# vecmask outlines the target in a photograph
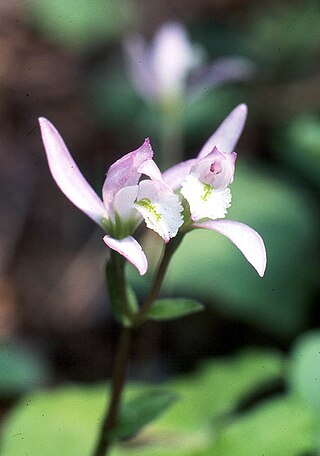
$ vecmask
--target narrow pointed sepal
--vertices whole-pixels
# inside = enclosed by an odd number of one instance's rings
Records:
[[[135,266],[141,275],[145,274],[148,268],[148,264],[147,259],[143,251],[141,246],[132,236],[128,236],[122,239],[116,239],[109,236],[105,235],[103,239],[107,246],[112,249],[116,251],[121,255],[126,258],[129,262]]]
[[[261,277],[264,275],[266,266],[266,251],[264,243],[260,235],[255,230],[244,224],[239,222],[228,220],[220,220],[216,221],[205,221],[192,224],[196,228],[202,228],[215,231],[229,238],[243,254],[248,261],[256,270]]]
[[[39,118],[40,128],[50,170],[54,179],[61,190],[71,202],[102,227],[101,220],[106,216],[106,212],[103,203],[84,177],[75,163],[62,138],[54,126],[46,118]]]
[[[213,134],[207,141],[202,148],[197,158],[202,158],[209,154],[215,147],[219,149],[219,151],[226,153],[231,153],[233,152],[243,130],[247,116],[247,106],[244,104],[240,104],[228,115],[218,128]]]

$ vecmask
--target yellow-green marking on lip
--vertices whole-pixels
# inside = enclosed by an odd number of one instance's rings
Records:
[[[144,198],[134,203],[141,206],[142,206],[154,215],[157,221],[160,221],[161,217],[161,213],[160,215],[156,210],[155,206],[152,203],[148,198]]]
[[[201,197],[206,202],[211,195],[213,191],[213,188],[210,184],[204,183],[204,191]]]

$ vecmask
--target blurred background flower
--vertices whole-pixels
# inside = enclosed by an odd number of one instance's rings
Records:
[[[32,396],[33,410],[27,392],[43,386],[61,386],[71,382],[91,384],[108,378],[118,329],[112,318],[104,283],[105,248],[99,231],[61,195],[50,178],[36,120],[40,115],[50,118],[61,132],[84,174],[98,193],[110,165],[123,154],[138,147],[146,136],[151,138],[156,159],[162,166],[195,156],[207,138],[235,106],[245,101],[249,108],[248,120],[237,149],[238,156],[235,180],[232,185],[233,203],[228,216],[254,227],[265,240],[268,253],[268,266],[264,280],[257,277],[238,251],[221,236],[199,230],[188,235],[171,264],[162,295],[191,296],[206,303],[207,311],[180,321],[147,326],[136,337],[130,372],[132,379],[166,381],[185,398],[183,403],[146,431],[137,442],[139,453],[150,444],[168,439],[183,454],[255,455],[260,454],[291,456],[316,452],[320,440],[317,429],[318,407],[309,398],[319,394],[318,380],[320,314],[318,309],[319,281],[319,234],[320,100],[320,6],[318,0],[276,2],[268,0],[262,6],[251,1],[217,0],[121,0],[5,0],[0,3],[0,261],[0,410],[4,431],[3,456],[17,455],[20,450],[38,456],[33,437],[26,443],[26,435],[31,435],[35,415],[45,437],[49,429],[56,429],[49,442],[79,441],[79,447],[48,447],[45,454],[77,454],[91,444],[80,439],[90,433],[89,419],[95,421],[104,394],[94,387],[62,389],[57,396]],[[150,50],[162,29],[173,23],[180,31],[188,55],[201,48],[201,65],[195,73],[193,56],[183,68],[193,67],[175,104],[151,101],[134,87],[124,46],[135,35]],[[87,404],[85,416],[77,428],[62,426],[66,433],[61,439],[54,417],[67,401],[64,424],[76,422],[72,413],[83,416],[83,409],[75,408],[75,403]],[[140,231],[140,238],[152,269],[159,255],[161,241]],[[129,268],[130,279],[141,297],[145,295],[149,277],[142,278]],[[25,425],[25,439],[11,437]],[[177,54],[168,48],[168,62]],[[189,436],[188,449],[180,444]],[[185,377],[172,381],[173,376],[184,373]],[[14,407],[21,396],[20,408]],[[45,418],[38,411],[47,410]]]

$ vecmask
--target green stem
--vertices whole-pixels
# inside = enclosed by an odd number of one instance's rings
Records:
[[[124,318],[130,322],[133,318],[133,313],[129,305],[128,300],[127,289],[125,277],[125,261],[122,256],[115,252],[110,253],[111,256],[106,268],[107,277],[110,299],[112,306],[114,314],[118,321],[122,324],[124,323]]]
[[[141,324],[143,321],[155,299],[157,298],[159,293],[161,289],[162,284],[170,262],[173,255],[180,244],[183,238],[183,234],[178,234],[175,238],[171,239],[169,243],[165,245],[163,255],[160,263],[156,272],[155,279],[147,297],[143,304],[141,306],[138,313],[136,315],[133,320],[136,326]]]
[[[92,456],[106,456],[112,442],[107,434],[113,429],[116,424],[123,390],[125,382],[128,362],[129,358],[132,332],[132,329],[128,328],[122,328],[122,330],[119,341],[114,365],[114,369],[112,377],[111,392],[111,397],[105,416],[103,420],[99,437],[97,444]]]
[[[134,315],[128,307],[126,286],[124,272],[124,263],[117,255],[113,255],[107,266],[107,273],[109,284],[110,296],[113,302],[114,311],[120,315],[124,313],[135,326],[142,324],[148,311],[152,304],[159,294],[168,266],[173,255],[183,238],[183,234],[179,234],[165,246],[162,258],[157,270],[153,284],[146,299],[140,308],[138,313]],[[110,432],[115,426],[117,422],[118,413],[126,377],[126,373],[129,357],[133,328],[123,327],[121,333],[114,364],[111,387],[111,397],[102,424],[98,440],[92,456],[106,456],[112,442],[110,438]]]
[[[162,120],[161,143],[161,166],[166,168],[179,162],[182,160],[182,141],[183,137],[182,126],[182,116],[181,107],[182,101],[179,96],[176,98],[163,101],[160,107]]]

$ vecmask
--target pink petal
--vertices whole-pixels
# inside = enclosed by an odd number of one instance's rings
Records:
[[[163,179],[172,190],[178,189],[179,187],[186,178],[190,172],[192,166],[197,163],[198,159],[191,159],[186,161],[178,163],[178,164],[171,167],[166,170],[162,175]]]
[[[254,75],[255,68],[252,62],[245,58],[237,56],[232,56],[228,57],[223,57],[218,59],[195,73],[189,82],[189,96],[194,99],[195,99],[205,93],[208,89],[221,86],[230,82],[248,80]]]
[[[52,124],[46,118],[39,118],[40,128],[50,170],[53,177],[59,187],[65,195],[69,198],[71,202],[101,226],[101,220],[105,215],[106,211],[101,200],[89,184],[81,173],[69,152],[63,140],[58,132]]]
[[[256,270],[261,277],[264,275],[266,264],[266,251],[264,243],[260,235],[255,230],[244,224],[239,222],[228,220],[220,220],[218,221],[207,221],[193,224],[194,227],[208,229],[216,231],[230,239],[239,249],[241,251],[248,261]]]
[[[184,89],[189,70],[196,66],[199,60],[198,54],[193,48],[184,27],[178,23],[173,22],[165,23],[157,32],[154,38],[150,55],[152,69],[160,96],[165,96],[174,95],[181,92]]]
[[[142,174],[146,175],[147,176],[152,180],[158,182],[163,189],[167,190],[171,190],[170,186],[164,181],[161,171],[153,160],[147,160],[139,167],[138,171]]]
[[[106,234],[103,239],[107,246],[112,249],[116,251],[127,259],[131,263],[136,267],[140,274],[140,275],[144,275],[147,271],[148,265],[147,259],[140,245],[133,237],[129,236],[120,240],[111,237]]]
[[[130,186],[137,185],[141,175],[138,171],[138,168],[147,160],[151,159],[153,155],[153,151],[151,147],[149,139],[146,139],[141,147],[134,151],[127,154],[118,160],[109,168],[103,187],[103,199],[106,207],[109,209],[116,193],[125,186]]]
[[[149,51],[143,38],[139,36],[136,36],[129,39],[125,42],[125,50],[127,57],[131,80],[134,87],[139,94],[148,101],[156,99],[158,95],[154,76],[152,72]]]
[[[247,107],[244,103],[238,106],[230,113],[204,145],[199,153],[198,158],[203,158],[212,151],[215,146],[222,152],[229,153],[233,152],[244,127],[247,115]]]

